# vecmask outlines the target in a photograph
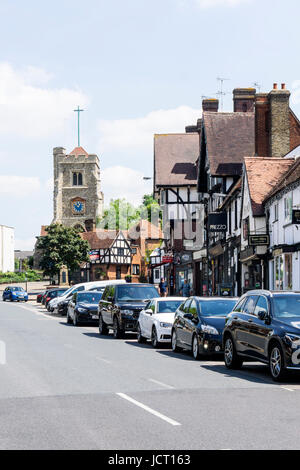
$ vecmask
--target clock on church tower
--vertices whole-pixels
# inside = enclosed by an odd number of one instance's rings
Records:
[[[81,226],[83,230],[90,230],[91,225],[91,221],[95,224],[98,217],[101,217],[103,213],[103,195],[100,184],[100,167],[98,155],[93,154],[89,154],[81,147],[77,147],[71,152],[68,155],[63,147],[58,147],[53,150],[54,164],[54,215],[53,222],[62,224],[68,226]]]

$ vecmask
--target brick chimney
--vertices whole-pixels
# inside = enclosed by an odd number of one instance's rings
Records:
[[[278,85],[274,84],[273,90],[268,94],[269,106],[269,155],[273,157],[282,157],[290,151],[290,110],[289,106],[290,92],[286,88],[285,84],[281,84],[281,89],[278,89]]]
[[[257,93],[255,99],[255,151],[256,155],[263,157],[269,157],[269,104],[268,93]]]
[[[207,98],[202,100],[202,106],[203,112],[218,112],[219,104],[219,100],[217,99],[209,99]]]
[[[252,112],[254,111],[254,107],[256,91],[254,88],[237,88],[233,90],[234,112]]]

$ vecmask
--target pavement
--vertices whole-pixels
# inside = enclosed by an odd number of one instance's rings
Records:
[[[65,318],[48,315],[44,308],[34,303],[27,304],[0,302],[0,449],[77,449],[196,450],[283,449],[300,449],[300,375],[290,376],[287,383],[279,384],[272,382],[264,365],[249,362],[241,371],[227,372],[221,357],[196,361],[187,353],[174,353],[166,347],[156,350],[148,344],[141,345],[136,342],[134,335],[129,334],[122,340],[99,336],[96,327],[67,325]]]

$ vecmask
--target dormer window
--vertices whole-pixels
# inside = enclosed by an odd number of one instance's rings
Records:
[[[82,173],[78,172],[74,172],[73,175],[73,186],[82,186],[83,184],[83,180]]]

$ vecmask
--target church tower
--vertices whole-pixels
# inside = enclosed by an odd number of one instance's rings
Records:
[[[66,154],[65,148],[57,147],[53,149],[54,169],[54,216],[53,223],[60,223],[67,226],[73,226],[80,227],[82,231],[92,231],[96,224],[97,218],[103,216],[103,196],[100,185],[100,167],[98,155],[93,154],[89,154],[81,147],[76,147],[70,154]]]

